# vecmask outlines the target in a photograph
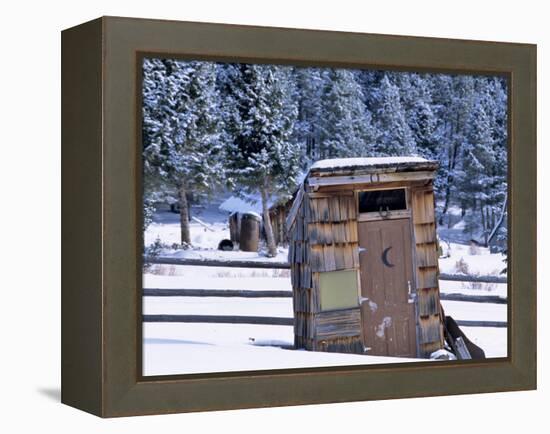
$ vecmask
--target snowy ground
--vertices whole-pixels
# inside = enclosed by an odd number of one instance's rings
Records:
[[[291,350],[293,342],[292,327],[258,325],[155,323],[144,323],[144,375],[163,375],[214,372],[407,362],[421,360]],[[291,290],[289,271],[210,267],[153,265],[144,276],[144,288],[156,288]],[[144,297],[143,309],[145,314],[244,315],[281,317],[292,317],[292,302],[289,298],[159,297]],[[180,257],[286,261],[287,249],[280,249],[276,258],[269,259],[260,254],[243,252],[219,252],[216,248],[220,240],[229,237],[227,214],[218,210],[216,203],[207,208],[193,211],[193,215],[205,222],[212,231],[196,222],[191,222],[191,235],[194,248],[186,251],[168,249],[162,254]],[[455,243],[442,245],[449,257],[440,259],[440,272],[450,274],[465,273],[477,275],[497,275],[505,266],[502,255],[489,253],[487,249]],[[507,306],[503,304],[473,303],[442,301],[446,314],[458,320],[476,320],[507,321]],[[488,357],[505,357],[507,352],[507,328],[462,327],[468,337],[483,349]],[[179,241],[178,214],[161,210],[145,234],[145,242],[148,246],[158,238],[167,246]],[[441,292],[477,295],[497,295],[506,298],[506,284],[477,284],[441,281]]]

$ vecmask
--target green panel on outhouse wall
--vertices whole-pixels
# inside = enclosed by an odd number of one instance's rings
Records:
[[[344,271],[324,272],[320,273],[319,282],[321,309],[323,311],[342,309],[356,307],[358,306],[358,282],[356,269]]]

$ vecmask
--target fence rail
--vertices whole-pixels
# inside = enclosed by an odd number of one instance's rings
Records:
[[[215,315],[183,315],[161,314],[145,314],[143,317],[143,322],[158,323],[212,323],[235,324],[270,325],[292,326],[294,323],[294,318],[284,317],[245,316]],[[461,320],[455,320],[459,326],[480,327],[507,327],[507,322],[495,321],[483,321]]]
[[[183,315],[161,314],[145,314],[143,317],[143,322],[197,323],[212,323],[235,324],[271,325],[277,325],[292,326],[294,323],[294,319],[287,317],[275,317],[253,316],[235,316],[225,315],[221,316],[215,315]]]
[[[294,319],[286,317],[246,316],[190,315],[153,314],[144,314],[142,322],[183,323],[213,323],[267,325],[277,325],[290,326],[294,324]],[[177,289],[143,288],[143,296],[169,297],[173,296],[196,297],[233,297],[256,298],[292,298],[292,291],[284,290],[204,289]],[[160,257],[144,257],[144,263],[168,265],[186,265],[214,267],[243,268],[270,269],[290,269],[290,263],[278,261],[232,260],[182,258]],[[478,296],[459,294],[440,294],[440,299],[445,300],[484,303],[507,304],[507,299],[497,296]],[[482,283],[507,283],[506,277],[496,276],[475,276],[442,274],[438,275],[440,280]],[[484,321],[456,320],[458,326],[481,327],[507,327],[507,323],[499,321]]]
[[[292,298],[292,291],[286,290],[255,290],[233,289],[173,289],[151,288],[143,288],[143,296],[162,297],[228,297],[251,298]],[[507,299],[499,296],[468,295],[456,293],[445,294],[441,292],[440,299],[442,300],[498,304],[507,304]]]
[[[278,269],[290,269],[290,263],[286,262],[265,260],[231,260],[209,259],[185,258],[163,257],[144,257],[144,263],[164,265],[176,265],[199,266],[215,267],[238,268]],[[438,276],[440,280],[464,282],[485,283],[507,283],[507,278],[502,276],[480,276],[456,274],[450,274],[442,273]]]
[[[170,289],[148,288],[143,288],[143,296],[168,297],[172,296],[185,297],[230,297],[253,298],[292,298],[292,291],[286,290],[257,290],[227,289]]]

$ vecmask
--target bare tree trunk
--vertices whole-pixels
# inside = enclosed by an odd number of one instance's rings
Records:
[[[493,238],[496,234],[503,221],[507,211],[507,206],[508,194],[506,193],[504,201],[502,206],[501,211],[499,218],[497,222],[494,226],[491,232],[488,237],[487,244],[491,242]]]
[[[266,235],[268,254],[269,257],[274,257],[277,253],[276,245],[273,233],[273,230],[269,213],[268,199],[268,195],[265,187],[262,187],[260,193],[261,193],[262,205],[263,216],[264,228]]]
[[[184,186],[181,186],[178,190],[179,201],[180,211],[180,218],[181,240],[181,245],[187,245],[191,244],[190,234],[189,217],[189,207],[186,194],[186,190]]]
[[[453,144],[452,152],[449,156],[448,171],[445,189],[445,194],[444,205],[443,210],[441,214],[439,224],[443,226],[443,221],[444,217],[447,213],[448,209],[450,205],[451,195],[451,189],[453,184],[455,180],[454,176],[454,172],[458,156],[459,148],[459,144]],[[451,220],[449,217],[448,222],[448,227],[451,228]]]
[[[482,224],[482,231],[484,239],[484,247],[487,247],[487,229],[486,231],[487,225],[485,211],[485,207],[483,203],[481,201],[480,205],[480,209]]]

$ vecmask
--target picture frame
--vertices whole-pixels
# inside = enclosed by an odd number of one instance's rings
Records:
[[[338,402],[536,389],[536,45],[460,40],[169,21],[112,17],[104,17],[62,31],[62,403],[103,417],[107,417]],[[141,213],[139,97],[140,61],[144,54],[169,55],[173,58],[382,69],[402,71],[490,74],[505,75],[509,81],[509,156],[508,357],[478,361],[451,361],[416,364],[349,366],[145,377],[141,376]]]

